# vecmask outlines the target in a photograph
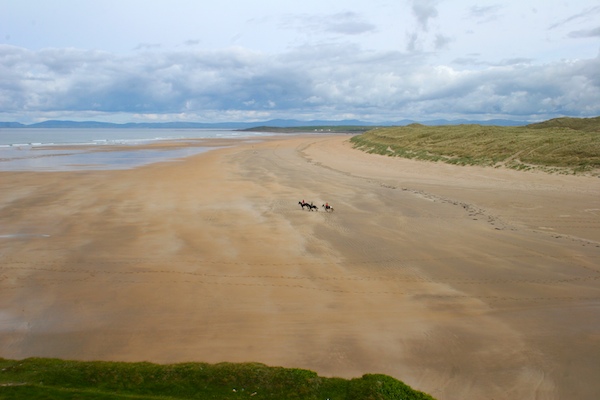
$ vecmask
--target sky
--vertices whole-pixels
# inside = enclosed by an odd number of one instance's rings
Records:
[[[589,117],[600,116],[600,0],[301,0],[167,0],[0,0],[0,121],[31,123],[54,119],[82,121],[129,122],[250,122],[281,118],[303,120],[360,120],[370,122],[447,119],[540,121],[562,116]]]

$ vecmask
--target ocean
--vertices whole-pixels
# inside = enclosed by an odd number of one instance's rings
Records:
[[[69,129],[19,128],[7,129],[3,128],[0,131],[0,171],[61,171],[122,169],[131,168],[151,163],[178,159],[207,151],[208,148],[198,147],[167,149],[135,149],[136,145],[162,141],[183,141],[187,139],[210,138],[257,138],[274,135],[271,133],[224,130],[187,129]],[[133,146],[131,151],[123,150],[106,152],[90,150],[89,145],[96,146],[124,145]],[[88,145],[84,149],[80,145]]]

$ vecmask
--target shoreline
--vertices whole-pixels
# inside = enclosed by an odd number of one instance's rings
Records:
[[[0,172],[53,172],[99,170],[115,170],[135,168],[155,163],[176,161],[217,148],[261,141],[265,137],[247,138],[235,138],[212,138],[147,140],[124,143],[70,144],[47,144],[0,147]]]
[[[348,135],[280,135],[251,140],[226,139],[231,145],[179,160],[114,171],[0,172],[0,338],[0,357],[17,359],[34,356],[94,360],[173,362],[260,362],[275,366],[307,368],[323,376],[356,377],[366,373],[385,373],[439,399],[593,398],[600,390],[597,361],[600,356],[600,188],[592,178],[430,163],[368,154],[351,148]],[[296,203],[301,200],[333,204],[334,213],[303,211]],[[158,149],[174,146],[154,143]]]

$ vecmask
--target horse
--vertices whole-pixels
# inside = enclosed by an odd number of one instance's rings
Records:
[[[306,203],[307,207],[308,206],[310,211],[311,211],[315,210],[318,211],[318,207],[315,205]]]
[[[331,206],[327,205],[322,205],[322,206],[325,210],[327,212],[333,212],[334,210],[335,209]]]

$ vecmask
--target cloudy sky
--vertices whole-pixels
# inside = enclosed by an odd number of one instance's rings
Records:
[[[276,118],[383,121],[469,118],[477,121],[497,118],[536,121],[562,116],[587,117],[600,115],[600,0],[252,0],[0,0],[0,121],[35,122],[50,119],[91,120],[114,122],[173,121],[219,122],[226,121],[261,121]]]

